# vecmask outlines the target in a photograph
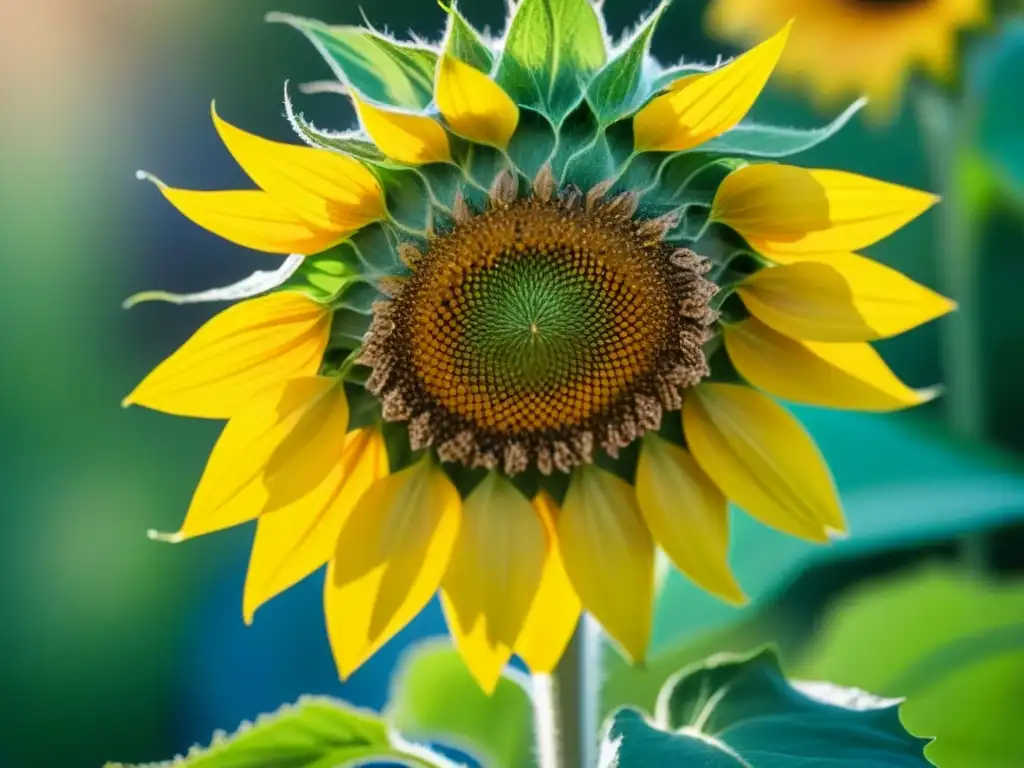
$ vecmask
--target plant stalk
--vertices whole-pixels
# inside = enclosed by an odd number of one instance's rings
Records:
[[[944,321],[942,354],[948,388],[946,403],[949,422],[955,433],[967,439],[982,440],[985,434],[984,387],[980,344],[982,337],[980,310],[980,269],[975,222],[962,186],[965,151],[955,104],[947,97],[933,91],[923,91],[918,100],[920,121],[933,174],[943,199],[939,211],[939,235],[937,245],[942,290],[959,304],[958,311]]]
[[[541,768],[595,768],[598,739],[601,637],[597,624],[584,614],[560,662],[551,675],[534,675],[532,681],[537,765]]]
[[[921,88],[917,102],[919,120],[934,179],[943,198],[939,211],[937,254],[939,263],[941,290],[957,302],[958,308],[942,325],[942,363],[947,390],[945,400],[948,422],[954,434],[969,441],[980,442],[986,438],[986,395],[982,355],[981,260],[977,217],[965,190],[968,150],[956,103],[950,96],[931,89]],[[962,560],[970,567],[984,571],[988,562],[988,546],[984,532],[966,535],[960,542]]]

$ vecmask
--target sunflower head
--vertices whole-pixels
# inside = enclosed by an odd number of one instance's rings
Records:
[[[221,138],[260,189],[202,193],[158,184],[166,199],[199,225],[246,248],[291,256],[276,272],[260,272],[234,286],[172,300],[245,299],[216,316],[140,384],[125,401],[183,415],[228,419],[176,540],[259,519],[243,604],[247,619],[262,603],[328,562],[324,609],[340,673],[348,675],[413,617],[439,588],[455,641],[488,689],[514,652],[538,672],[551,670],[585,607],[631,657],[642,658],[649,638],[656,546],[700,585],[730,601],[744,599],[726,564],[729,500],[776,529],[819,542],[846,527],[830,475],[809,436],[771,396],[824,406],[883,411],[915,405],[932,395],[900,383],[867,342],[899,333],[948,311],[949,301],[856,253],[904,225],[934,203],[932,195],[838,171],[809,170],[776,162],[828,138],[854,110],[824,128],[802,131],[743,122],[782,53],[790,26],[735,60],[716,67],[659,65],[647,52],[662,6],[617,45],[610,42],[596,7],[586,0],[522,0],[500,40],[485,39],[452,7],[442,43],[399,42],[376,32],[277,15],[317,45],[358,114],[359,129],[335,133],[314,128],[287,102],[288,117],[308,147],[264,141],[213,116]]]
[[[998,0],[714,0],[709,11],[710,27],[724,38],[745,43],[762,39],[788,18],[800,18],[779,68],[786,74],[806,84],[818,100],[829,107],[843,97],[866,95],[871,99],[869,110],[877,119],[891,115],[909,75],[917,69],[942,82],[952,78],[962,33],[985,24]]]

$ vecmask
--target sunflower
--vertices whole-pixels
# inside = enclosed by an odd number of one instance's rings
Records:
[[[710,28],[724,37],[740,41],[760,40],[794,15],[799,21],[779,68],[785,73],[805,80],[813,93],[826,105],[848,94],[869,95],[876,116],[890,112],[912,68],[920,66],[936,79],[948,79],[955,61],[958,33],[982,25],[988,18],[990,0],[713,0],[709,13]]]
[[[610,47],[595,7],[584,0],[523,0],[500,45],[483,40],[453,8],[440,46],[396,42],[374,32],[282,16],[319,46],[355,105],[361,128],[343,134],[317,130],[287,105],[289,116],[308,146],[270,142],[212,116],[223,143],[259,189],[193,192],[156,182],[168,201],[200,227],[248,249],[291,256],[298,265],[210,298],[254,294],[216,315],[144,379],[125,401],[168,413],[226,421],[178,533],[156,536],[175,542],[257,520],[242,604],[247,623],[260,605],[327,564],[323,601],[328,635],[341,677],[349,676],[439,593],[454,641],[483,688],[490,691],[513,653],[538,674],[552,671],[586,609],[632,660],[643,659],[650,634],[657,547],[697,584],[731,602],[745,600],[727,562],[729,501],[773,528],[819,543],[847,528],[829,471],[808,434],[773,397],[824,406],[884,412],[921,403],[933,394],[903,385],[869,345],[948,312],[950,301],[855,252],[891,234],[936,202],[930,194],[850,174],[767,162],[818,141],[827,131],[778,131],[740,123],[775,68],[790,28],[718,69],[660,68],[647,53],[660,9],[619,46]]]

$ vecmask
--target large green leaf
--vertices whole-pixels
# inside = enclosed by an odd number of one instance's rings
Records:
[[[385,761],[424,768],[443,764],[434,761],[419,749],[413,755],[392,744],[386,726],[375,714],[357,711],[327,698],[306,697],[293,706],[286,706],[274,714],[265,716],[229,736],[219,737],[206,749],[194,748],[185,757],[159,765],[180,768],[335,768],[351,765],[366,764],[373,760]],[[111,763],[106,768],[130,768],[122,764]]]
[[[867,99],[860,99],[855,102],[829,124],[818,129],[801,129],[749,123],[741,123],[731,130],[699,146],[699,152],[717,152],[729,155],[740,155],[769,158],[780,158],[802,153],[824,142],[844,127],[855,114],[867,103]]]
[[[528,695],[522,687],[508,678],[502,678],[492,696],[484,694],[457,652],[447,642],[429,642],[412,649],[397,671],[387,714],[389,721],[405,735],[425,740],[437,738],[459,746],[468,753],[481,756],[488,768],[528,768],[534,764],[532,749],[532,710]]]
[[[272,13],[267,16],[268,21],[288,24],[304,34],[322,55],[338,79],[367,99],[383,104],[407,109],[420,110],[426,107],[433,99],[433,79],[438,54],[432,49],[407,43],[400,43],[360,27],[330,26],[319,21],[282,13]]]
[[[990,584],[968,573],[930,565],[892,579],[865,584],[832,606],[825,624],[798,669],[801,674],[864,687],[889,695],[907,696],[901,713],[909,728],[937,737],[926,753],[941,768],[1018,768],[1024,764],[1024,744],[1020,733],[1022,693],[1024,689],[1024,584]]]
[[[911,736],[900,723],[897,701],[880,699],[857,690],[839,688],[827,684],[797,685],[786,680],[773,651],[765,650],[748,657],[719,655],[677,674],[662,690],[653,722],[635,710],[621,710],[611,717],[602,751],[602,768],[629,768],[658,765],[690,765],[708,768],[849,768],[915,768],[929,765],[922,752],[928,740]]]
[[[809,567],[851,557],[959,536],[964,533],[994,527],[1024,517],[1024,475],[1018,462],[983,446],[954,439],[941,427],[914,413],[871,415],[802,407],[792,409],[814,436],[833,470],[849,521],[850,537],[824,546],[813,545],[771,530],[736,509],[732,515],[730,560],[741,585],[753,601],[749,609],[732,608],[699,589],[672,570],[659,597],[652,648],[655,654],[744,618]]]
[[[645,65],[650,47],[651,37],[662,14],[668,6],[668,0],[664,0],[644,21],[627,46],[594,77],[587,89],[587,100],[599,121],[604,125],[635,110],[642,103],[647,91],[641,88]]]
[[[520,104],[544,112],[556,125],[580,102],[589,77],[604,64],[607,55],[604,34],[597,11],[588,0],[524,0],[518,6],[508,32],[496,75],[497,82]]]

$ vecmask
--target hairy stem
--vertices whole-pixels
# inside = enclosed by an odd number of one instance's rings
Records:
[[[597,755],[600,675],[600,635],[596,625],[589,617],[584,615],[559,664],[551,675],[535,675],[532,681],[537,765],[541,768],[595,768]]]

